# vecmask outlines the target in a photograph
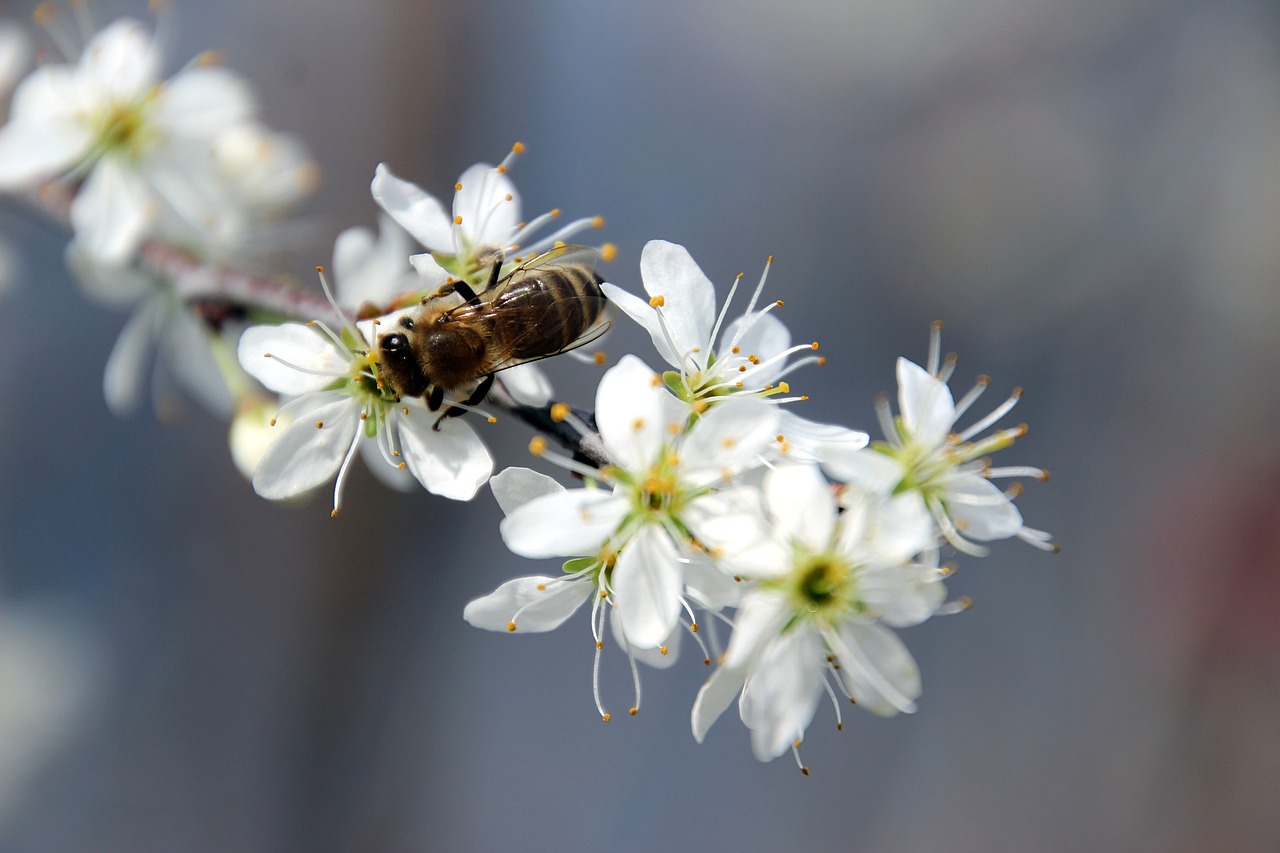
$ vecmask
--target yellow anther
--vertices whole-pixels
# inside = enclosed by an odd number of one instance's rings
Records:
[[[602,351],[597,351],[593,356],[593,362],[598,366],[603,366],[606,362],[606,354]]]
[[[649,304],[654,308],[664,307],[665,303],[665,298],[661,295],[655,295],[649,300]]]
[[[541,436],[535,436],[530,440],[529,447],[530,453],[535,456],[541,456],[547,450],[547,442],[545,438]]]
[[[322,274],[325,272],[325,267],[321,265],[317,265],[315,268],[315,272]]]
[[[790,391],[789,383],[783,381],[778,384],[778,390],[782,393],[789,393]]]
[[[610,714],[606,712],[602,716],[602,721],[606,723],[610,722],[611,718]]]
[[[823,357],[818,357],[817,362],[818,366],[824,366],[827,362],[826,356],[821,356]]]
[[[736,346],[734,346],[731,350],[732,354],[736,355],[740,353],[740,347]]]
[[[633,716],[637,715],[638,711],[638,707],[632,706],[629,710],[629,714]]]
[[[317,421],[315,425],[317,429],[322,429],[323,427],[323,421]]]
[[[632,425],[633,429],[637,431],[642,430],[645,426],[645,422],[643,418],[638,418],[634,420]]]
[[[461,182],[456,182],[454,186],[454,188],[456,192],[460,192],[463,188],[463,186]]]
[[[504,199],[507,201],[512,201],[513,199],[513,195],[509,193],[504,195]]]
[[[276,423],[277,423],[277,419],[273,417],[269,421],[269,426],[275,427]]]
[[[331,511],[331,518],[335,518],[337,517],[339,512],[338,508],[334,507]]]
[[[207,67],[221,64],[222,58],[221,53],[216,50],[206,50],[195,59],[195,64],[202,67]]]
[[[600,216],[596,216],[591,219],[591,224],[594,229],[602,229],[605,225],[605,221],[604,217]]]
[[[566,404],[562,402],[557,402],[551,406],[549,414],[553,422],[562,422],[568,417],[571,411],[570,407]]]
[[[515,632],[517,627],[515,621],[509,621],[507,624],[507,630],[510,632]]]
[[[520,154],[525,151],[525,145],[521,142],[518,141],[513,144],[512,149],[511,149],[513,153]]]
[[[462,215],[456,215],[453,220],[455,225],[461,225],[463,221]]]
[[[667,646],[664,645],[659,647],[659,650],[662,655],[667,655],[669,650]]]
[[[559,217],[561,214],[561,210],[558,208],[554,208],[548,213],[552,217]]]
[[[819,349],[819,344],[817,341],[813,341],[811,345],[811,349],[815,351]]]
[[[779,308],[785,307],[784,306],[784,302],[781,300],[777,300],[775,304]]]
[[[600,248],[599,252],[601,260],[606,263],[610,263],[616,259],[618,251],[616,245],[609,243],[605,243]]]

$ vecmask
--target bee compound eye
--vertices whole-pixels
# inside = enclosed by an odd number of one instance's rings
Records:
[[[397,333],[384,336],[380,343],[380,347],[383,352],[388,353],[399,354],[408,350],[408,341],[407,336]]]

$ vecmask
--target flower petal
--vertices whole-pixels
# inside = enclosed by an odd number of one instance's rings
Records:
[[[351,398],[339,392],[321,392],[312,395],[311,404],[298,412],[296,418],[274,440],[260,461],[253,478],[254,489],[260,496],[271,499],[282,499],[296,496],[325,482],[336,474],[355,437],[359,423],[358,404]]]
[[[949,515],[962,535],[980,542],[1007,538],[1016,534],[1023,526],[1023,520],[1019,511],[1009,498],[995,484],[978,474],[966,473],[955,473],[947,477],[942,495]]]
[[[735,397],[715,405],[692,426],[679,449],[687,479],[696,483],[709,483],[728,475],[733,475],[759,464],[760,458],[777,434],[779,419],[778,408],[757,397]]]
[[[678,558],[675,548],[665,531],[653,525],[645,525],[622,550],[612,574],[612,587],[617,603],[615,618],[622,622],[621,628],[628,642],[639,649],[652,648],[661,644],[677,625],[680,608],[681,582]]]
[[[521,506],[539,497],[565,491],[564,487],[552,478],[528,468],[520,467],[509,467],[495,475],[489,481],[491,491],[505,515],[509,515]]]
[[[513,553],[530,558],[595,555],[616,530],[627,510],[627,502],[604,489],[583,488],[551,492],[514,508],[500,524],[500,533],[507,546]]]
[[[587,579],[552,578],[545,576],[528,576],[508,581],[488,595],[469,602],[464,609],[463,618],[472,626],[488,630],[505,632],[513,630],[526,633],[550,631],[562,624],[588,599],[596,587]]]
[[[602,377],[596,395],[596,418],[601,437],[611,461],[630,471],[645,472],[657,459],[667,434],[670,396],[657,375],[636,356],[626,355]]]
[[[765,497],[770,514],[783,538],[802,544],[808,551],[820,553],[830,548],[837,518],[837,506],[829,485],[815,466],[808,465],[779,466],[767,473],[764,482]]]
[[[835,476],[834,470],[838,470],[849,457],[866,446],[869,439],[867,433],[835,425],[816,422],[799,416],[785,409],[781,409],[778,432],[785,438],[783,454],[786,458],[799,462],[817,462]]]
[[[750,667],[772,640],[778,637],[792,614],[784,595],[780,593],[757,588],[747,595],[734,620],[734,629],[723,662],[725,666],[744,670]]]
[[[768,761],[785,752],[795,741],[800,740],[813,717],[823,692],[822,664],[823,650],[820,638],[807,626],[800,626],[786,633],[767,646],[751,672],[744,687],[740,707],[743,722],[751,729],[754,754],[758,760]]]
[[[461,186],[453,202],[453,215],[461,218],[460,227],[473,250],[482,247],[505,248],[520,220],[520,197],[514,184],[506,174],[498,171],[490,164],[480,163],[468,168],[457,181]]]
[[[77,72],[83,84],[96,92],[98,98],[106,100],[131,100],[144,94],[159,77],[160,55],[151,32],[139,22],[129,19],[122,19],[112,23],[98,33],[86,46],[81,56]]]
[[[611,619],[610,629],[617,645],[634,660],[656,669],[666,669],[675,664],[679,657],[679,653],[684,626],[678,623],[665,640],[652,648],[640,648],[628,643],[623,631],[622,620],[618,618]]]
[[[822,461],[822,467],[826,472],[839,481],[857,484],[863,488],[879,494],[888,495],[903,479],[905,472],[901,462],[870,448],[847,453],[837,452],[827,454]]]
[[[452,220],[438,200],[411,183],[395,176],[385,164],[380,163],[376,169],[371,189],[374,200],[401,226],[430,251],[453,252]]]
[[[606,281],[601,287],[607,298],[620,309],[649,332],[656,350],[661,358],[673,368],[680,369],[682,365],[681,360],[671,346],[667,335],[663,329],[657,313],[647,302]],[[683,365],[687,370],[690,365]]]
[[[409,469],[429,492],[457,500],[470,500],[492,474],[493,460],[486,447],[470,425],[457,418],[439,419],[437,415],[417,406],[409,408],[409,414],[396,419],[402,453]]]
[[[104,373],[104,396],[109,409],[116,415],[122,417],[132,412],[137,408],[145,382],[154,339],[164,315],[163,299],[150,299],[144,301],[128,320],[117,340],[108,359]]]
[[[641,274],[645,290],[652,296],[661,296],[665,302],[663,315],[680,358],[689,358],[696,347],[703,351],[695,364],[688,366],[694,369],[701,367],[710,351],[710,334],[716,319],[716,308],[714,287],[683,246],[660,240],[653,240],[646,244],[641,254]]]
[[[772,358],[788,349],[791,344],[791,335],[785,324],[772,313],[758,312],[750,317],[743,316],[736,319],[721,333],[721,340],[726,342],[718,348],[721,354],[735,345],[742,353],[756,356],[761,362],[760,366],[747,372],[743,379],[749,379],[750,386],[757,388],[773,382],[786,366],[786,360],[780,359],[770,363]]]
[[[320,390],[347,374],[348,363],[333,342],[315,327],[294,323],[286,323],[278,326],[251,326],[242,333],[237,351],[238,359],[245,371],[271,390],[281,394],[294,395]]]
[[[410,251],[410,236],[384,213],[380,218],[380,227],[377,237],[368,229],[360,227],[349,228],[341,233],[335,241],[333,263],[336,298],[341,305],[350,308],[357,308],[366,301],[382,306],[400,293],[412,289],[415,285],[410,282],[411,270],[407,261]]]
[[[220,133],[237,124],[251,119],[256,109],[252,90],[243,77],[223,67],[198,65],[188,67],[171,78],[160,90],[156,105],[156,120],[170,135],[211,141]]]
[[[541,407],[546,405],[550,402],[553,392],[552,386],[544,371],[535,364],[527,363],[502,371],[501,378],[503,384],[517,402],[528,406]]]
[[[107,156],[99,160],[72,202],[70,216],[77,242],[92,259],[108,265],[122,265],[134,251],[143,238],[155,214],[153,195],[147,184],[115,156]]]
[[[899,386],[899,405],[904,424],[917,441],[929,448],[941,445],[949,432],[955,419],[955,412],[953,398],[947,385],[931,375],[922,368],[904,358],[899,358],[897,362],[897,375]]]
[[[840,662],[839,674],[848,692],[862,706],[879,716],[892,716],[898,713],[915,713],[915,700],[922,694],[918,668],[909,652],[895,633],[881,626],[846,622],[837,633],[829,633],[827,638]]]
[[[722,666],[716,669],[698,692],[691,713],[692,732],[696,742],[702,743],[709,729],[729,706],[741,690],[745,680],[742,672]]]

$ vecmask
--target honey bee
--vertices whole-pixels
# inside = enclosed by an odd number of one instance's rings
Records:
[[[595,272],[596,250],[590,247],[571,245],[557,248],[530,259],[499,280],[501,257],[495,259],[489,285],[477,295],[466,282],[454,282],[424,300],[414,312],[401,316],[394,328],[377,337],[378,367],[381,383],[400,396],[425,396],[429,408],[435,412],[442,404],[445,391],[462,388],[479,381],[466,400],[466,406],[474,406],[486,397],[497,371],[556,355],[594,341],[609,328],[613,316],[601,287],[602,278]],[[463,410],[451,406],[441,417],[461,414]]]

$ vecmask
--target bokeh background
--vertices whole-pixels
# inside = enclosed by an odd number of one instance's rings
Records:
[[[486,492],[470,504],[385,492],[362,470],[337,521],[323,496],[300,506],[273,506],[255,496],[225,454],[225,427],[193,406],[171,426],[149,413],[115,420],[101,398],[101,368],[124,319],[81,299],[60,264],[64,236],[4,206],[0,231],[21,248],[20,273],[0,309],[0,811],[0,851],[836,850],[1280,850],[1280,446],[1275,429],[1280,401],[1280,10],[1265,0],[800,0],[651,0],[640,2],[185,0],[171,12],[174,66],[209,46],[256,82],[271,125],[304,135],[325,172],[309,263],[326,263],[337,231],[376,220],[367,185],[379,160],[440,195],[471,162],[499,159],[517,138],[529,147],[513,174],[529,210],[604,215],[620,252],[609,278],[637,291],[639,250],[652,237],[683,242],[719,286],[777,256],[769,284],[797,338],[820,340],[830,363],[795,377],[811,417],[874,430],[873,395],[892,390],[895,356],[924,357],[930,320],[946,320],[944,344],[961,355],[957,381],[991,373],[993,401],[1018,384],[1028,390],[1013,419],[1032,426],[1006,460],[1053,470],[1019,501],[1030,524],[1054,531],[1065,552],[1051,557],[1016,542],[998,543],[987,561],[964,560],[950,589],[975,598],[974,610],[903,632],[923,671],[925,694],[917,715],[885,721],[853,710],[840,733],[823,707],[804,745],[808,779],[786,758],[762,766],[732,713],[698,747],[688,732],[689,707],[706,670],[691,655],[667,673],[645,672],[642,713],[601,725],[589,695],[592,644],[583,614],[552,635],[511,637],[475,631],[461,620],[463,604],[509,578],[546,568],[507,554],[496,534],[500,511]],[[527,464],[525,430],[501,423],[488,434],[501,464]],[[589,404],[597,373],[568,364],[553,370],[562,397]],[[604,684],[610,705],[630,704],[626,660],[608,648]],[[141,0],[93,2],[96,19],[146,15]],[[646,338],[624,327],[608,349],[649,354]],[[0,13],[28,19],[33,3],[6,2]]]

